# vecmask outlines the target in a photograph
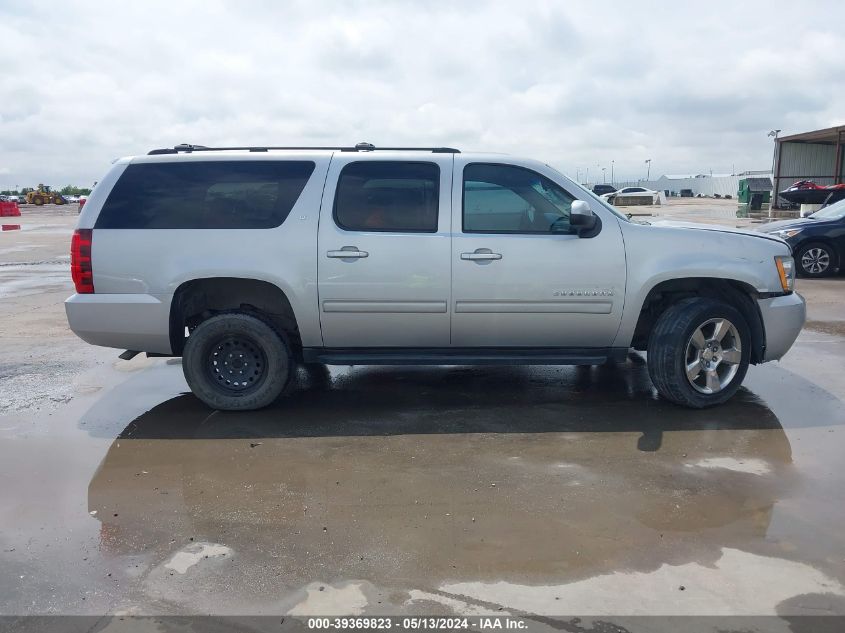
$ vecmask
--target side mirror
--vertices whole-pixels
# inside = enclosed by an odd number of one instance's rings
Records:
[[[593,212],[587,202],[582,200],[574,200],[571,205],[570,216],[570,225],[580,234],[583,232],[588,232],[595,228],[597,221],[597,217]]]

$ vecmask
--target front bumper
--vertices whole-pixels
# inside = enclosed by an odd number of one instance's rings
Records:
[[[790,349],[804,325],[806,318],[806,305],[802,296],[794,292],[788,295],[758,300],[766,338],[764,361],[778,360]]]
[[[76,335],[90,344],[121,349],[167,354],[171,353],[169,320],[170,298],[143,294],[74,294],[65,301],[66,314],[70,328]]]

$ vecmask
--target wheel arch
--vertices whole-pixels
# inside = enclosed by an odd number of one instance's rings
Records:
[[[638,306],[636,323],[630,343],[634,349],[646,350],[649,335],[660,316],[672,305],[684,299],[692,297],[704,297],[724,301],[739,311],[748,325],[751,332],[751,364],[762,363],[765,353],[765,330],[757,299],[760,293],[748,282],[736,279],[716,277],[680,277],[660,281],[652,285]]]
[[[260,317],[279,331],[285,333],[290,340],[295,356],[301,356],[301,342],[297,317],[287,293],[279,286],[267,280],[241,277],[201,277],[183,281],[176,289],[171,300],[169,323],[171,348],[174,355],[181,355],[186,341],[185,328],[189,331],[211,316],[230,311],[242,311]]]

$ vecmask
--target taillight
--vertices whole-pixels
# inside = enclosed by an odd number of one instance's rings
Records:
[[[71,244],[71,268],[72,278],[75,285],[76,292],[80,294],[87,294],[94,293],[92,258],[92,251],[93,229],[79,229],[74,231]]]

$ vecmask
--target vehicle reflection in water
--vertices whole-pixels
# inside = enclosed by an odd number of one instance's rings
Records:
[[[495,577],[503,572],[532,581],[553,577],[577,578],[620,569],[652,569],[663,563],[717,559],[723,547],[739,547],[764,540],[775,504],[793,485],[791,445],[778,418],[762,400],[744,388],[728,405],[695,412],[657,400],[641,360],[618,367],[476,367],[352,368],[330,373],[322,367],[302,372],[290,397],[267,410],[245,413],[211,412],[189,394],[161,403],[128,424],[113,443],[89,486],[89,508],[102,523],[101,548],[114,554],[137,554],[194,540],[226,544],[241,552],[233,583],[261,570],[283,570],[287,582],[311,582],[315,577],[364,578],[384,583],[422,572],[436,578]],[[179,368],[161,366],[135,378],[157,380]]]

